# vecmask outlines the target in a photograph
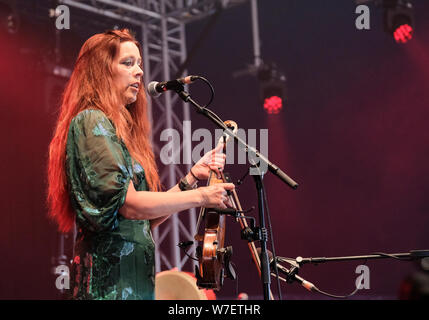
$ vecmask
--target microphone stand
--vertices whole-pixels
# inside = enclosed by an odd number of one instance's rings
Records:
[[[258,200],[259,214],[261,233],[260,241],[261,245],[261,276],[263,288],[263,292],[264,300],[270,300],[270,276],[269,259],[267,251],[267,232],[265,226],[264,201],[263,195],[264,189],[262,180],[267,167],[270,172],[271,172],[292,188],[297,190],[298,184],[286,174],[277,166],[271,162],[257,150],[250,146],[235,134],[225,125],[223,121],[208,109],[200,106],[197,102],[192,99],[189,93],[184,90],[184,86],[182,84],[178,84],[175,90],[181,99],[188,103],[191,103],[196,109],[197,113],[202,114],[225,132],[231,137],[232,137],[236,144],[243,149],[246,153],[251,155],[253,159],[259,158],[259,166],[253,165],[251,166],[255,169],[251,173],[255,181],[258,194]],[[261,171],[261,166],[264,170]]]
[[[368,255],[352,256],[332,257],[328,257],[304,258],[299,256],[294,260],[289,258],[281,257],[277,257],[277,261],[282,262],[286,262],[296,267],[300,267],[304,264],[311,263],[316,265],[320,263],[339,261],[360,260],[383,259],[390,258],[402,260],[406,261],[410,261],[427,257],[429,257],[429,250],[411,250],[407,253],[391,253],[391,254],[379,252]]]
[[[260,260],[261,262],[261,276],[263,288],[263,295],[265,300],[269,300],[266,298],[269,297],[271,280],[270,276],[270,272],[269,259],[267,249],[267,243],[268,239],[266,230],[265,226],[264,199],[263,194],[264,190],[263,179],[263,173],[259,171],[259,175],[253,175],[256,186],[258,197],[258,206],[261,234],[260,240],[261,248]],[[255,168],[259,170],[259,166]]]
[[[300,256],[294,259],[276,256],[275,261],[280,262],[286,262],[292,267],[288,269],[280,265],[278,266],[281,273],[285,275],[287,279],[281,279],[288,283],[292,283],[294,280],[298,282],[309,291],[314,291],[335,298],[346,298],[352,295],[344,296],[335,296],[322,291],[310,282],[298,276],[299,268],[303,265],[309,263],[316,265],[320,263],[339,261],[364,260],[379,259],[388,259],[386,258],[397,259],[403,261],[412,261],[429,257],[429,250],[411,250],[407,253],[391,253],[393,254],[379,252],[368,255],[333,257],[328,257],[304,258]],[[358,290],[355,290],[354,294]]]

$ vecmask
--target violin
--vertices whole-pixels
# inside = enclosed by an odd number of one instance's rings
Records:
[[[198,246],[196,250],[196,255],[200,265],[195,267],[195,275],[197,279],[197,286],[200,288],[213,289],[219,291],[223,285],[224,278],[226,276],[234,280],[236,276],[231,264],[232,246],[225,247],[225,240],[226,222],[225,215],[222,215],[212,208],[207,208],[201,207],[196,229],[197,233],[200,228],[201,221],[205,222],[204,233],[195,235],[195,240],[202,242],[202,246]],[[228,182],[223,172],[220,173],[220,177],[216,176],[215,172],[211,171],[209,176],[207,185],[210,186],[215,184]],[[228,137],[224,135],[220,138],[224,140],[223,152],[226,153],[226,142]],[[224,123],[231,128],[236,123],[232,121],[228,121]]]
[[[201,207],[196,229],[197,233],[194,237],[196,241],[202,242],[202,246],[197,246],[196,255],[199,262],[199,266],[195,266],[195,275],[197,279],[197,287],[202,288],[211,289],[219,291],[223,285],[225,276],[235,281],[236,274],[231,264],[231,259],[233,251],[231,246],[225,247],[225,237],[226,227],[225,214],[219,214],[219,212],[211,208],[205,208]],[[237,212],[236,219],[240,223],[242,230],[249,229],[236,190],[228,191],[228,197],[233,209]],[[228,175],[221,172],[219,177],[211,170],[208,181],[208,185],[212,185],[216,183],[230,183],[231,181]],[[260,277],[261,277],[261,263],[260,258],[253,241],[249,241],[248,246]],[[227,127],[231,129],[234,134],[238,131],[238,124],[230,119],[224,122]],[[224,140],[223,152],[226,153],[226,145],[229,135],[225,134],[220,138]],[[202,220],[205,224],[203,234],[198,234]],[[273,299],[271,291],[270,292],[271,299]]]

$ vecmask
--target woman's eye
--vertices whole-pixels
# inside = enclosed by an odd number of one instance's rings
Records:
[[[131,66],[132,65],[132,61],[128,60],[126,61],[124,61],[123,64],[127,66]]]

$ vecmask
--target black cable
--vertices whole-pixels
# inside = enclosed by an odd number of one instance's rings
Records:
[[[359,289],[359,287],[355,287],[357,288],[351,293],[347,295],[343,295],[343,296],[331,294],[318,289],[314,284],[311,290],[312,292],[316,292],[323,295],[334,298],[341,299],[345,299],[352,296],[356,294]],[[284,279],[284,278],[279,276],[278,279],[278,280],[280,279],[285,282],[289,284],[288,280]],[[277,276],[273,273],[271,273],[272,276]]]
[[[180,247],[178,248],[181,248],[186,256],[187,256],[191,259],[196,261],[200,261],[199,260],[191,256],[190,256],[188,252],[185,248],[187,248],[187,245],[186,247],[181,245],[182,244],[177,245]]]
[[[214,98],[215,92],[214,94],[214,89],[210,82],[208,80],[201,76],[194,76],[198,79],[201,80],[206,83],[209,87],[211,92],[211,96],[209,102],[204,106],[201,108],[207,108],[212,102]],[[207,109],[207,111],[211,112],[211,110]],[[218,116],[216,114],[216,117],[220,120]]]
[[[220,119],[220,117],[211,110],[204,107],[204,110],[209,113],[218,120],[218,121],[223,123],[222,119]]]
[[[321,290],[318,288],[313,284],[311,291],[313,291],[326,296],[339,299],[346,299],[356,294],[359,289],[359,286],[356,286],[356,288],[352,293],[345,295],[337,295],[331,294]],[[284,260],[289,260],[294,261],[295,259],[285,257]],[[376,254],[390,256],[392,255],[381,253],[373,253]],[[289,281],[281,277],[278,277],[285,282],[289,283]],[[367,259],[364,259],[364,260],[363,264],[366,265],[367,263]],[[294,277],[291,278],[297,281]],[[274,276],[276,275],[272,273],[273,277]],[[396,257],[394,257],[398,259],[400,258]],[[292,263],[288,262],[286,262],[290,264]]]
[[[315,286],[314,285],[314,290],[319,293],[323,295],[324,295],[335,298],[341,299],[345,299],[352,296],[356,294],[359,289],[359,286],[356,286],[356,288],[353,292],[349,294],[344,296],[340,296],[327,293],[319,289]],[[367,261],[367,259],[366,258],[363,264],[366,265]]]
[[[345,299],[352,296],[356,294],[359,289],[357,286],[356,288],[353,292],[349,294],[344,296],[340,296],[327,293],[321,290],[316,287],[314,287],[313,290],[323,295],[328,296],[334,298],[341,299]]]
[[[350,297],[356,294],[359,289],[359,286],[356,286],[356,289],[351,293],[347,295],[341,296],[330,294],[319,289],[315,286],[314,285],[314,290],[319,293],[323,295],[324,295],[335,298],[340,299],[345,299]],[[366,265],[367,263],[367,259],[365,259],[363,263],[363,265]]]
[[[206,83],[209,87],[211,92],[211,96],[209,101],[205,106],[201,107],[202,110],[210,114],[214,117],[220,122],[224,123],[224,121],[215,113],[211,110],[207,108],[212,102],[214,100],[215,92],[214,94],[214,89],[210,82],[205,78],[201,76],[194,76],[198,79],[201,80]]]

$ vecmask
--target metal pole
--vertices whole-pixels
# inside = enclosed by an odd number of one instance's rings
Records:
[[[258,18],[258,5],[257,0],[251,0],[251,7],[252,29],[253,42],[254,58],[254,65],[255,67],[259,67],[262,63],[260,46],[259,27]]]
[[[170,59],[169,54],[167,20],[165,13],[166,0],[161,0],[161,12],[162,16],[161,20],[162,38],[162,52],[163,74],[163,79],[170,79]],[[179,229],[178,227],[179,223],[177,214],[175,214],[170,217],[170,223],[172,223],[172,227],[170,235],[170,252],[172,255],[171,260],[173,261],[173,265],[177,267],[180,272],[180,253],[177,249],[177,245],[179,242]],[[166,130],[173,130],[172,112],[173,114],[171,92],[167,92],[163,95],[165,96],[166,124]],[[169,176],[168,178],[169,188],[173,187],[176,183],[176,176],[173,164],[169,164],[168,167]],[[172,150],[172,158],[175,159],[175,147]]]

